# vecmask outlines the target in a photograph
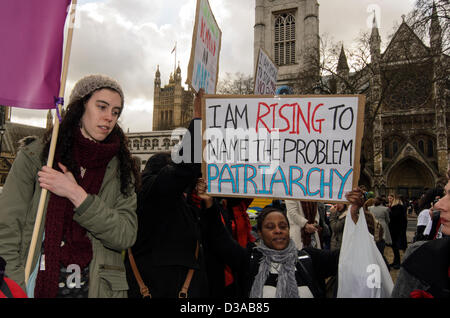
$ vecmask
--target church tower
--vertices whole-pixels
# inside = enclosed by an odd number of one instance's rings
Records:
[[[154,87],[153,127],[153,131],[171,130],[180,127],[187,127],[192,117],[193,111],[193,93],[189,90],[185,90],[182,85],[181,69],[179,64],[174,73],[170,74],[169,83],[163,87],[161,84],[161,77],[159,65],[155,74]]]
[[[320,42],[319,33],[319,5],[317,0],[255,0],[254,50],[254,66],[256,67],[258,53],[260,48],[263,48],[271,57],[279,67],[278,74],[278,90],[285,88],[287,91],[298,93],[298,84],[301,77],[308,78],[307,86],[312,86],[319,76],[319,62],[320,58],[319,49]],[[305,86],[304,82],[301,86]]]

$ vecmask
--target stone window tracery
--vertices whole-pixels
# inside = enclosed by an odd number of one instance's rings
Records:
[[[275,15],[275,40],[274,38],[275,63],[278,65],[284,65],[295,64],[296,60],[295,55],[296,31],[295,27],[296,23],[294,15],[294,12],[286,12]]]

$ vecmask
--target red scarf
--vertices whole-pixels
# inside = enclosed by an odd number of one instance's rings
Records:
[[[249,218],[247,212],[246,212],[250,204],[252,203],[253,199],[242,199],[239,204],[232,207],[234,217],[233,228],[233,236],[235,240],[239,243],[239,245],[245,248],[249,242],[253,242],[256,240],[251,233],[251,226]]]
[[[45,270],[39,270],[36,282],[35,293],[35,298],[52,298],[57,296],[59,275],[61,266],[67,266],[71,264],[78,264],[82,270],[89,265],[92,258],[92,245],[86,234],[86,230],[73,220],[74,208],[73,204],[66,198],[51,194],[48,204],[45,223],[44,253],[45,257]],[[74,132],[74,141],[72,153],[76,165],[75,178],[80,186],[89,194],[98,194],[104,177],[107,165],[112,158],[117,154],[120,146],[119,136],[113,136],[108,143],[97,143],[83,137],[78,126]],[[60,171],[57,164],[60,160],[61,156],[57,149],[55,157],[54,169]],[[81,166],[87,170],[81,178],[80,170]],[[65,244],[61,247],[61,240],[65,240]]]

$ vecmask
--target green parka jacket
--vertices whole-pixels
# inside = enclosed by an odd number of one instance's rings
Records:
[[[122,251],[132,246],[135,242],[137,233],[136,194],[125,197],[120,191],[119,160],[115,156],[109,163],[98,195],[89,195],[85,200],[74,212],[73,219],[86,229],[92,244],[93,252],[93,257],[89,266],[89,298],[97,297],[106,298],[115,297],[122,298],[127,297],[128,287],[122,255]],[[30,245],[41,192],[37,174],[42,167],[41,156],[43,149],[43,144],[41,140],[35,140],[20,150],[12,166],[0,197],[0,254],[7,262],[5,274],[20,285],[25,290],[25,275],[24,271]],[[37,242],[42,242],[45,223],[45,216],[50,192],[48,192],[44,210],[44,214]],[[33,257],[32,270],[34,269],[41,253],[41,244],[38,243]]]

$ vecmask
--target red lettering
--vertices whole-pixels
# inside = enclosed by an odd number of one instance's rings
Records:
[[[260,127],[265,128],[270,133],[274,131],[278,128],[279,133],[289,131],[289,134],[300,134],[300,123],[302,122],[308,133],[311,133],[311,126],[314,132],[322,133],[322,123],[326,120],[323,118],[316,119],[316,114],[320,107],[324,106],[324,104],[319,104],[315,106],[311,115],[312,102],[308,102],[307,111],[305,106],[303,110],[298,103],[288,104],[284,104],[281,106],[277,103],[269,105],[263,102],[259,102],[256,123],[256,132],[258,133]],[[285,108],[292,108],[292,120],[289,119],[288,112],[286,113]],[[263,84],[262,82],[257,81],[257,86],[259,90]],[[284,121],[284,127],[281,127]],[[277,121],[279,117],[281,121]]]
[[[200,36],[202,39],[203,41],[204,37],[204,36],[206,24],[202,16],[201,25],[201,31]]]
[[[273,108],[272,113],[272,127],[274,131],[275,129],[275,120],[276,116],[275,109],[277,105],[278,107],[278,104],[277,103],[273,104],[272,104],[269,106]]]
[[[312,122],[313,130],[320,133],[322,132],[322,122],[326,120],[322,118],[321,119],[315,120],[315,116],[316,112],[323,104],[320,104],[315,107],[315,108],[312,115]],[[319,129],[316,129],[314,123],[317,122],[319,123]]]
[[[290,124],[289,120],[285,117],[283,115],[282,111],[284,107],[292,107],[293,109],[294,111],[294,109],[293,105],[287,104],[284,105],[280,108],[279,113],[280,118],[282,118],[287,124],[286,128],[281,129],[280,132],[283,132],[289,130],[290,126]]]
[[[256,131],[258,134],[258,130],[259,126],[258,125],[260,121],[269,132],[270,130],[266,123],[261,119],[270,113],[270,108],[267,104],[263,102],[259,102],[258,106],[258,110],[256,124]],[[261,106],[262,106],[266,107],[267,111],[264,115],[261,116],[260,114],[261,110]]]
[[[212,37],[211,32],[207,27],[206,23],[202,16],[200,32],[200,36],[203,42],[210,53],[214,56],[215,56],[216,46],[216,44]]]
[[[308,114],[307,116],[308,120],[306,121],[302,110],[300,106],[296,103],[297,104],[299,113],[297,115],[297,134],[299,134],[299,125],[300,119],[299,121],[300,114],[301,116],[303,121],[309,133],[310,133],[310,114],[311,102],[309,102],[308,105]]]

